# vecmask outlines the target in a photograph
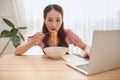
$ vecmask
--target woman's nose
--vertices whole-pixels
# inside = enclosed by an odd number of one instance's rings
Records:
[[[54,26],[56,26],[56,22],[54,21],[52,24],[52,26],[56,27]]]

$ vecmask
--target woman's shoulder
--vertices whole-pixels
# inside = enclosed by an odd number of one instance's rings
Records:
[[[70,29],[65,29],[65,32],[68,33],[72,33],[72,30]]]
[[[78,37],[77,34],[70,29],[65,29],[66,35],[73,38],[74,37]]]
[[[68,35],[77,35],[70,29],[65,29],[65,33]]]
[[[79,45],[77,44],[82,41],[81,40],[77,35],[78,34],[75,34],[71,29],[67,29],[65,30],[66,34],[66,41],[70,44]]]

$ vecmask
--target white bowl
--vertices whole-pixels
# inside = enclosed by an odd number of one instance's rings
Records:
[[[43,49],[45,53],[45,54],[52,58],[57,59],[61,58],[68,50],[68,48],[66,47],[47,47]]]

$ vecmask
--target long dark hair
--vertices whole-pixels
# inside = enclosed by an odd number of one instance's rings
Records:
[[[59,42],[57,46],[61,46],[68,47],[68,45],[65,40],[66,34],[64,29],[63,16],[63,11],[62,7],[56,4],[51,4],[53,5],[48,5],[44,10],[44,14],[43,12],[44,16],[44,21],[46,19],[47,13],[51,11],[53,9],[57,11],[61,14],[62,18],[62,24],[57,34],[58,38],[59,38]],[[45,45],[44,48],[47,47],[49,47],[48,41],[50,34],[49,34],[45,35],[45,36],[42,41],[43,41],[44,45]],[[45,21],[43,24],[43,28],[42,29],[43,33],[48,33],[49,32],[46,26]]]

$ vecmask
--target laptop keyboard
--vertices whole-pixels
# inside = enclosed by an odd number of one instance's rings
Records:
[[[76,66],[76,67],[81,69],[87,72],[88,72],[88,65],[90,64],[82,64],[84,65],[80,65]]]

